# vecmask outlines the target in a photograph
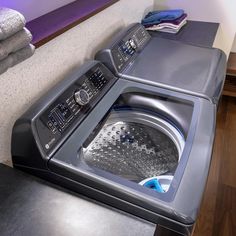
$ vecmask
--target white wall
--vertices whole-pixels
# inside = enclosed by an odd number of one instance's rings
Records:
[[[223,49],[226,53],[228,55],[231,49],[234,37],[236,30],[236,16],[235,12],[236,8],[236,0],[197,0],[199,1],[193,0],[154,0],[155,9],[164,9],[168,8],[170,9],[181,8],[185,10],[188,14],[190,19],[196,20],[213,22],[217,22],[221,23],[219,29],[217,38],[214,46]]]
[[[231,50],[231,51],[236,53],[236,37],[235,35],[233,46]]]
[[[4,74],[0,75],[0,99],[1,103],[0,120],[0,161],[11,160],[10,147],[11,133],[14,122],[24,111],[44,93],[66,75],[74,68],[79,66],[86,60],[92,58],[94,54],[101,46],[113,33],[118,31],[124,26],[130,23],[139,21],[143,16],[144,10],[151,10],[153,6],[153,0],[139,0],[139,4],[134,0],[120,0],[120,1],[91,18],[54,39],[36,50],[36,54],[24,62],[12,68]]]
[[[71,2],[76,1],[74,0],[0,0],[0,6],[2,7],[6,7],[17,10],[18,11],[22,13],[25,17],[27,21],[29,21],[38,17],[54,10]]]

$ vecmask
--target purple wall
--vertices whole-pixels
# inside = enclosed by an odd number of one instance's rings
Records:
[[[76,1],[74,0],[0,0],[0,6],[2,7],[6,7],[14,9],[20,12],[25,16],[27,21],[29,21],[38,17],[54,10],[69,3]]]

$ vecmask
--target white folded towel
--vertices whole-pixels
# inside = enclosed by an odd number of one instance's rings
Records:
[[[8,57],[1,61],[0,62],[0,74],[1,74],[7,71],[8,69],[9,68],[23,61],[32,56],[35,50],[35,47],[31,44],[15,52],[8,55]]]
[[[161,23],[157,25],[153,25],[153,26],[146,28],[146,30],[153,31],[157,31],[171,33],[178,33],[179,31],[187,22],[186,17],[180,24],[176,25],[177,24],[167,23]]]
[[[26,23],[26,21],[23,15],[20,13],[14,10],[6,8],[0,8],[0,40],[6,39],[7,38],[19,31],[22,30]]]
[[[31,35],[30,31],[25,28],[22,29],[22,30],[18,32],[6,39],[2,41],[0,41],[0,60],[1,60],[7,57],[10,53],[15,52],[22,48],[27,46],[31,42],[32,38],[32,33]]]

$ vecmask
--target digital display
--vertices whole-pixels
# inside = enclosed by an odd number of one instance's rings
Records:
[[[63,117],[65,120],[69,119],[72,113],[71,112],[69,108],[64,104],[62,103],[57,106],[57,107],[60,112],[60,113]]]
[[[92,84],[95,90],[101,90],[105,85],[108,81],[107,80],[104,76],[103,72],[99,69],[101,68],[96,68],[96,70],[91,74],[87,74],[87,75],[89,78],[89,80]]]
[[[59,103],[53,110],[52,109],[48,117],[49,119],[48,125],[50,129],[55,128],[57,128],[60,132],[65,127],[66,123],[67,120],[71,117],[72,113],[68,107],[68,106],[63,103]]]

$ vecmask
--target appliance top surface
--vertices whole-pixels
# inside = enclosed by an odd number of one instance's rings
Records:
[[[142,82],[148,83],[173,87],[177,90],[190,91],[194,93],[203,94],[203,96],[212,97],[221,89],[222,83],[222,79],[217,76],[217,69],[223,54],[218,50],[207,48],[196,47],[191,45],[184,44],[170,40],[159,38],[152,38],[146,46],[135,59],[132,65],[119,74],[124,77]]]
[[[170,39],[180,41],[189,44],[197,46],[206,47],[212,47],[219,27],[219,23],[211,22],[196,21],[188,20],[186,25],[176,34],[172,34],[164,32],[153,31],[149,31],[149,32],[152,37],[156,37]]]
[[[212,48],[194,46],[173,40],[157,37],[151,37],[150,35],[141,24],[132,24],[119,34],[114,36],[111,44],[106,46],[105,49],[99,51],[96,55],[96,59],[102,62],[112,71],[119,76],[123,78],[177,91],[205,98],[217,104],[222,91],[225,77],[226,65],[226,56],[221,50]]]

